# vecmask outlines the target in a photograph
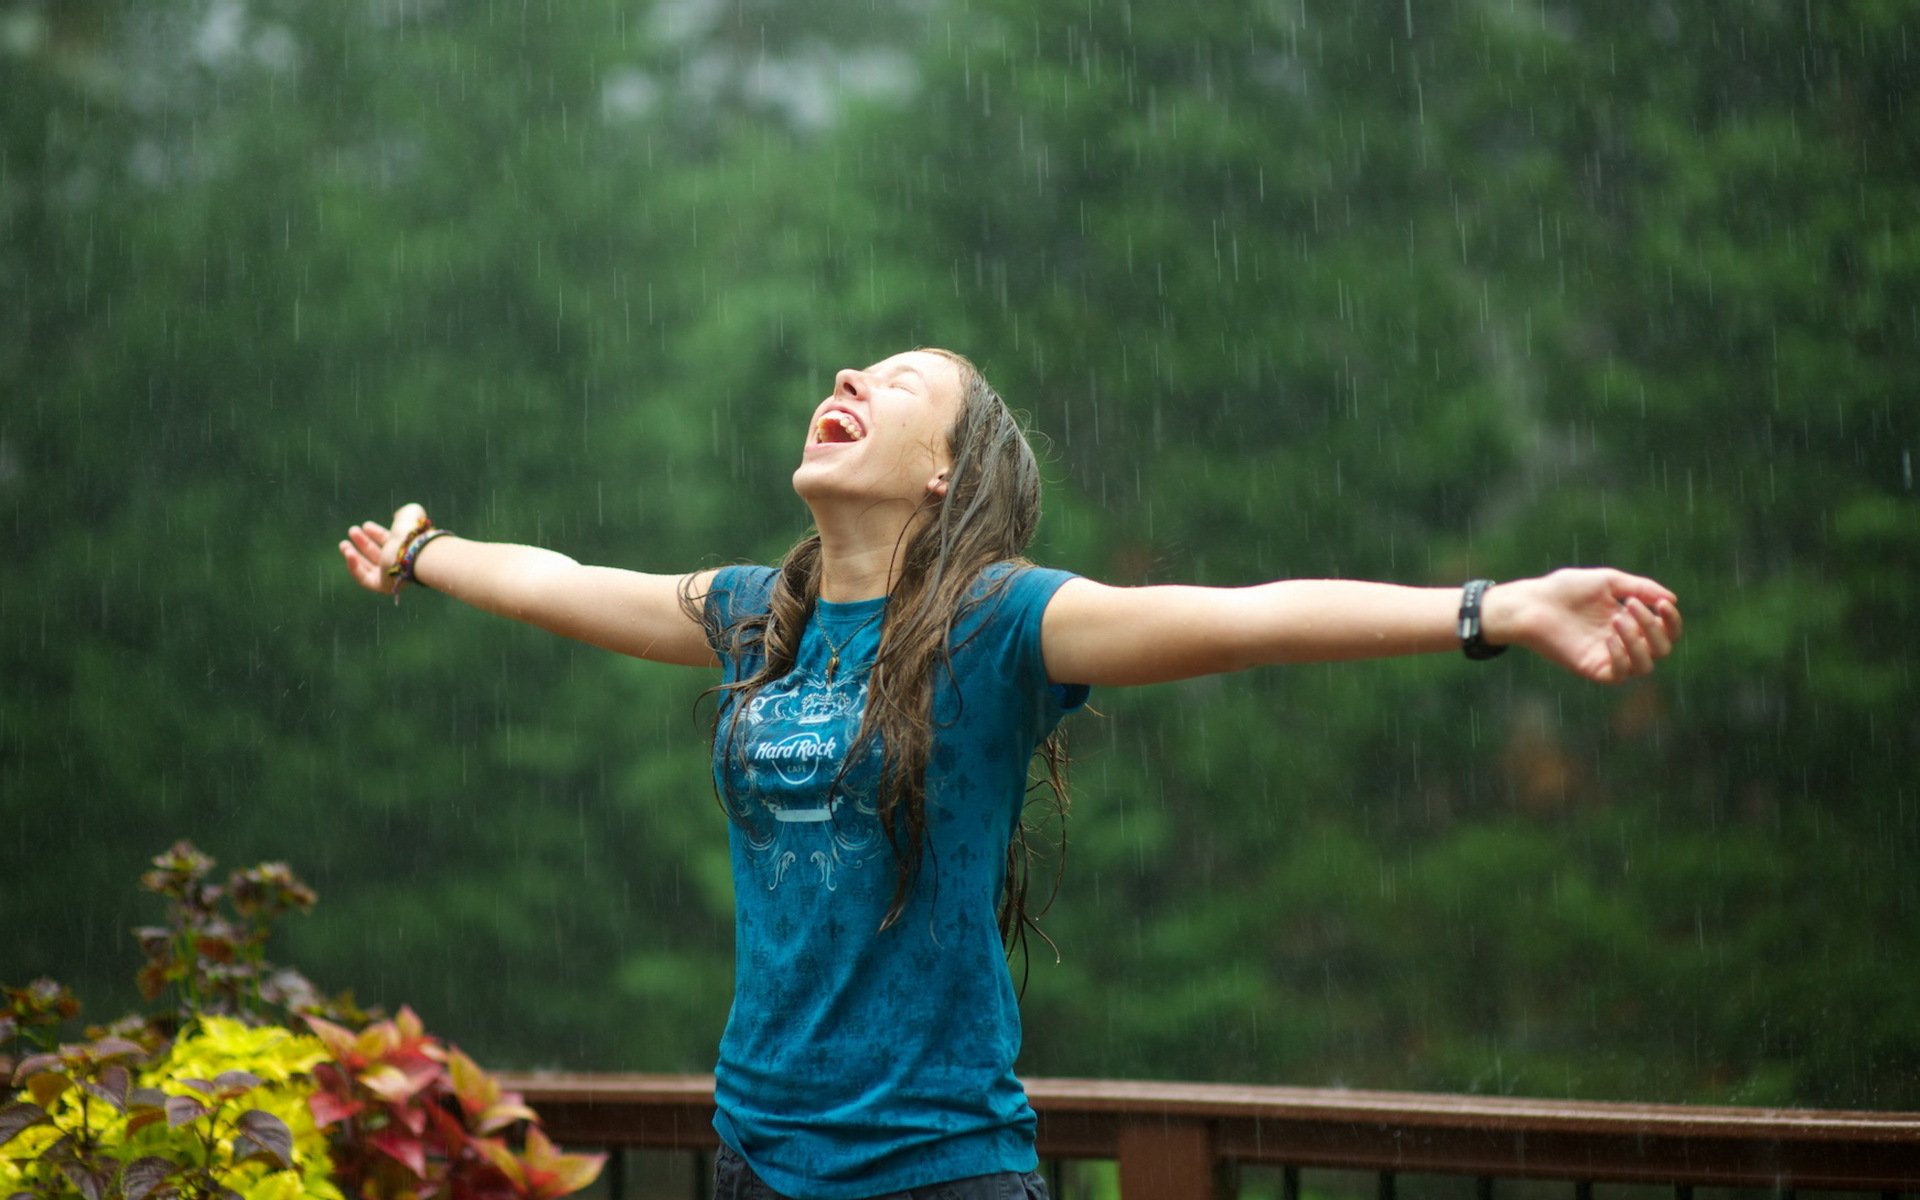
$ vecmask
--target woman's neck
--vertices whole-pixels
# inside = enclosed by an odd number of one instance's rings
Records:
[[[915,515],[894,505],[873,506],[845,515],[815,512],[815,523],[821,539],[819,599],[839,604],[870,599],[891,594]]]

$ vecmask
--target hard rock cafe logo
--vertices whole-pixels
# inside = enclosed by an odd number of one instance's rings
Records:
[[[811,781],[823,765],[834,762],[840,754],[839,737],[823,738],[813,731],[802,731],[773,742],[762,741],[753,748],[750,757],[753,762],[770,765],[784,783],[793,786],[801,786]],[[774,809],[775,820],[792,821],[825,820],[830,814],[825,807],[817,810]]]
[[[830,821],[843,800],[841,789],[831,784],[864,712],[867,688],[864,683],[852,687],[828,685],[823,687],[809,680],[792,691],[762,693],[749,707],[745,715],[749,773],[771,772],[783,786],[764,791],[755,789],[763,806],[776,822],[809,823]],[[800,792],[786,790],[806,788],[818,780],[818,788]]]

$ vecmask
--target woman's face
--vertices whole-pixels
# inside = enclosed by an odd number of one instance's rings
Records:
[[[960,374],[952,360],[929,351],[910,351],[891,356],[863,370],[845,369],[836,375],[834,391],[814,410],[793,487],[810,505],[835,499],[853,499],[867,502],[901,500],[916,508],[928,492],[944,495],[950,459],[947,436],[958,417],[962,400]]]

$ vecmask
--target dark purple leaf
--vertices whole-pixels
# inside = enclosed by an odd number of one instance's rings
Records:
[[[101,1062],[123,1057],[144,1057],[146,1052],[141,1046],[125,1038],[111,1036],[100,1039],[91,1046],[93,1056]]]
[[[150,1087],[141,1087],[130,1090],[127,1099],[129,1109],[163,1109],[168,1097],[161,1089]]]
[[[124,1110],[131,1081],[130,1074],[124,1066],[114,1065],[104,1070],[98,1080],[83,1084],[84,1088],[91,1094],[109,1103],[117,1110]]]
[[[288,1126],[278,1117],[263,1110],[254,1109],[243,1113],[237,1121],[237,1127],[245,1137],[257,1145],[260,1151],[284,1168],[292,1166],[292,1135]],[[240,1142],[236,1138],[236,1149]]]
[[[184,1096],[169,1096],[164,1106],[169,1125],[176,1128],[205,1116],[209,1111],[207,1107],[195,1098]]]
[[[48,1121],[49,1114],[38,1105],[23,1101],[10,1103],[0,1106],[0,1145],[4,1145],[23,1130]]]
[[[177,1082],[203,1094],[212,1095],[216,1090],[213,1084],[209,1081],[197,1078],[180,1078]]]
[[[146,1156],[135,1160],[127,1165],[121,1177],[121,1190],[125,1200],[143,1200],[158,1187],[166,1181],[176,1168],[176,1164],[168,1158],[157,1156]]]
[[[112,1173],[96,1165],[76,1160],[60,1162],[61,1171],[81,1194],[88,1200],[101,1200],[111,1183]]]
[[[237,1095],[261,1086],[263,1081],[257,1076],[244,1070],[229,1070],[219,1073],[212,1082],[220,1092],[230,1095]]]
[[[124,1106],[132,1084],[131,1074],[126,1067],[116,1064],[102,1072],[98,1082],[101,1087],[114,1097],[117,1103]]]
[[[16,1066],[12,1081],[15,1086],[22,1086],[28,1077],[50,1068],[61,1066],[62,1060],[58,1053],[43,1053],[30,1056],[24,1059]]]

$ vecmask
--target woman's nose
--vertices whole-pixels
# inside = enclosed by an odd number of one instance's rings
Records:
[[[867,396],[868,382],[863,372],[853,369],[844,369],[836,374],[836,395],[849,399],[862,400]]]

